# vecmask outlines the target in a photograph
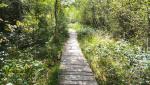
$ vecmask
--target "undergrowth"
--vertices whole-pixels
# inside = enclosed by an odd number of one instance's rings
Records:
[[[140,46],[133,45],[126,41],[122,40],[118,40],[116,41],[109,33],[99,30],[94,30],[93,28],[86,26],[81,26],[81,28],[82,29],[78,30],[78,37],[80,44],[80,45],[85,56],[90,64],[93,71],[99,84],[100,85],[143,85],[149,85],[150,83],[150,58],[149,60],[150,55],[149,53],[145,53]]]

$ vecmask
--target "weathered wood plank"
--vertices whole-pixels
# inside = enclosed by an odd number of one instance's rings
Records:
[[[70,37],[66,44],[65,43],[63,54],[61,60],[60,70],[59,77],[59,84],[62,85],[98,85],[93,74],[91,69],[89,65],[83,55],[78,43],[77,38],[77,33],[75,32],[70,32]]]
[[[94,76],[92,72],[83,72],[71,71],[60,71],[62,72],[58,75],[79,75],[90,76]]]
[[[62,81],[64,82],[60,82],[60,85],[97,85],[96,81]]]
[[[60,70],[65,71],[78,71],[76,72],[80,71],[79,72],[83,71],[92,72],[92,70],[88,67],[90,66],[79,66],[77,67],[76,65],[76,67],[72,65],[73,66],[67,66],[69,65],[65,66],[66,65],[62,66],[61,66]]]
[[[61,75],[59,76],[61,80],[66,80],[69,81],[67,80],[72,81],[74,80],[75,81],[94,81],[95,80],[94,76],[90,76],[78,75]]]

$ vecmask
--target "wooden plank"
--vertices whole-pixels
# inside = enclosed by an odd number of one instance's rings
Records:
[[[77,75],[90,76],[94,76],[92,72],[83,72],[71,71],[60,71],[62,72],[58,75]]]
[[[97,81],[64,81],[60,82],[60,85],[99,85],[95,82]]]
[[[66,80],[69,81],[67,80],[72,81],[74,80],[75,81],[94,81],[95,80],[94,76],[90,76],[78,75],[61,75],[59,76],[62,81]]]
[[[59,77],[59,81],[60,85],[98,85],[95,78],[89,65],[84,57],[82,52],[79,46],[77,39],[77,33],[75,32],[70,32],[70,37],[66,44],[65,43],[63,54],[61,60],[60,70]]]

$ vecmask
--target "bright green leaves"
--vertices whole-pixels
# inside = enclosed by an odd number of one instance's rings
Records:
[[[115,39],[110,36],[113,36],[109,34],[105,31],[95,30],[92,28],[85,26],[83,26],[82,29],[78,30],[78,38],[80,42],[80,45],[84,54],[91,66],[100,85],[109,85],[113,84],[115,85],[119,85],[140,84],[146,85],[149,84],[150,80],[149,81],[150,77],[149,71],[150,72],[149,66],[150,64],[150,59],[148,58],[150,55],[150,54],[144,53],[143,54],[142,49],[141,47],[137,45],[133,45],[129,42],[122,40],[117,40],[119,41],[113,40]]]
[[[78,0],[76,1],[81,3],[77,3],[75,4],[80,4],[80,6],[75,8],[80,8],[80,12],[81,17],[78,21],[82,22],[82,24],[89,25],[93,27],[95,28],[93,29],[98,29],[105,30],[110,32],[115,35],[113,36],[116,38],[122,38],[126,40],[131,42],[133,44],[146,45],[146,42],[143,40],[147,38],[147,31],[149,24],[148,18],[149,16],[149,7],[148,5],[149,1],[147,0],[94,0],[78,1]]]
[[[4,82],[8,82],[9,84],[9,82],[13,84],[20,84],[27,85],[33,83],[37,83],[37,81],[42,79],[46,77],[43,77],[47,75],[43,73],[46,72],[48,70],[44,64],[41,61],[33,60],[34,59],[24,60],[21,59],[17,60],[16,59],[14,60],[5,61],[5,64],[3,68],[2,69],[3,73],[4,72],[3,76],[5,77],[1,79],[3,82],[0,82],[0,83],[7,84]],[[38,83],[40,83],[39,81]]]
[[[58,11],[58,17],[57,15],[58,22],[55,22],[55,0],[0,0],[1,4],[0,5],[0,55],[0,85],[12,84],[17,85],[33,85],[31,84],[46,85],[51,84],[51,82],[56,83],[57,79],[56,75],[58,71],[59,70],[54,70],[53,73],[51,68],[56,65],[59,61],[58,58],[60,58],[62,48],[67,36],[66,25],[66,20],[64,12],[63,7],[60,0],[56,8],[58,8],[57,13]],[[55,42],[56,36],[54,39],[54,30],[58,28],[57,39],[59,42]],[[57,27],[54,26],[57,24]],[[2,4],[5,3],[7,4]]]
[[[0,6],[0,8],[7,7],[8,7],[8,5],[3,3],[1,3]]]

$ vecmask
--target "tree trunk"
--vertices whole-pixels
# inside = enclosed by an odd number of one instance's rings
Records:
[[[149,51],[150,50],[149,48],[150,48],[150,9],[149,6],[150,6],[150,4],[149,3],[147,4],[147,19],[148,19],[148,28],[147,28],[147,31],[148,33],[147,33],[148,35],[147,35],[147,42],[146,42],[147,44],[146,44],[146,51]],[[148,1],[147,1],[148,2]]]
[[[54,13],[55,19],[55,23],[54,36],[54,42],[58,42],[58,28],[59,30],[58,25],[58,3],[59,5],[58,0],[55,0],[55,4],[54,8],[55,6]]]
[[[93,0],[91,4],[92,4],[92,23],[94,27],[97,27],[97,23],[96,16],[96,11],[95,6]]]

